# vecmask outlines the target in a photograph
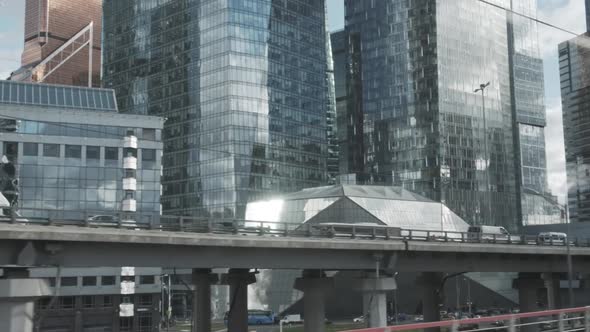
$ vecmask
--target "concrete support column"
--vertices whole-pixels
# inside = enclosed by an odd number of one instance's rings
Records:
[[[423,317],[425,322],[435,322],[441,320],[440,313],[440,306],[442,298],[441,294],[443,283],[443,274],[436,272],[424,272],[418,277],[417,284],[422,288],[422,305]],[[424,330],[428,332],[437,332],[441,330],[438,328],[430,328]]]
[[[356,281],[355,289],[359,291],[363,292],[363,313],[366,318],[367,325],[371,328],[378,327],[387,327],[387,292],[397,289],[395,279],[390,277],[382,278],[377,278],[375,274],[372,273],[363,278]]]
[[[229,305],[230,307],[228,321],[228,332],[242,332],[247,331],[248,327],[248,285],[254,283],[256,280],[254,273],[249,272],[249,269],[230,269],[228,274],[224,275],[225,283],[229,285],[230,289],[230,301]]]
[[[4,299],[0,300],[0,331],[7,332],[33,332],[34,324],[34,298],[18,298],[14,299]]]
[[[547,309],[561,309],[562,307],[560,289],[560,283],[561,275],[558,273],[545,273],[542,275],[545,285],[546,290],[547,288]]]
[[[303,318],[304,320],[304,332],[325,332],[325,296],[328,291],[333,288],[334,283],[332,278],[328,278],[321,272],[317,270],[305,270],[303,273],[301,278],[296,279],[294,288],[303,292],[304,294],[303,300],[304,308]]]
[[[545,284],[539,273],[519,273],[518,278],[513,280],[513,288],[518,289],[519,299],[519,304],[520,312],[523,313],[537,311],[539,308],[537,304],[538,300],[538,289],[545,289]],[[538,330],[540,326],[534,325],[522,326],[520,332],[532,332]],[[521,322],[526,323],[532,321],[529,319],[521,319]]]
[[[0,279],[0,331],[5,332],[33,332],[34,324],[34,300],[39,297],[53,295],[46,280],[40,279],[31,279],[18,277],[14,278],[6,277],[6,279]],[[10,272],[6,272],[5,275],[10,277]]]
[[[193,325],[193,332],[207,332],[211,331],[211,283],[217,282],[217,274],[211,274],[211,269],[194,269],[192,272],[192,276],[194,288],[193,295],[193,311],[192,315]]]

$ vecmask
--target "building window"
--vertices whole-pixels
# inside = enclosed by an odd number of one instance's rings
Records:
[[[156,159],[156,150],[154,149],[142,149],[142,161],[155,161]]]
[[[91,308],[95,307],[95,300],[94,296],[83,296],[82,299],[82,304],[83,308]]]
[[[75,304],[75,298],[72,296],[62,296],[64,297],[60,297],[58,301],[59,305],[57,306],[61,309],[73,309]]]
[[[148,332],[152,331],[152,318],[150,313],[144,313],[146,312],[140,313],[140,314],[138,318],[138,332]]]
[[[97,277],[93,276],[85,276],[82,278],[82,282],[83,286],[96,286],[97,284]]]
[[[47,278],[47,279],[49,283],[50,287],[55,287],[56,283],[56,278],[54,277],[49,277],[51,278]]]
[[[75,158],[80,159],[81,157],[81,146],[77,145],[66,145],[65,148],[65,157],[68,158]]]
[[[61,277],[61,285],[62,287],[66,287],[77,286],[77,277]]]
[[[100,147],[96,146],[87,146],[86,149],[86,159],[99,160],[100,158]]]
[[[105,159],[108,160],[118,160],[118,148],[106,147],[105,150]]]
[[[11,161],[17,160],[16,159],[18,155],[18,143],[14,142],[4,142],[4,155]]]
[[[151,276],[140,276],[139,281],[140,284],[153,284],[155,283],[155,279],[153,275],[149,275]]]
[[[143,133],[142,138],[145,140],[156,140],[156,131],[155,129],[147,128],[143,128]]]
[[[24,143],[23,146],[23,155],[26,156],[38,156],[38,144],[36,143]]]
[[[113,297],[111,296],[103,296],[103,307],[112,307],[113,305]]]
[[[152,295],[148,294],[144,294],[146,295],[140,295],[138,304],[141,306],[151,306],[153,302],[152,299]]]
[[[51,302],[51,298],[42,298],[37,301],[37,305],[39,309],[48,309]]]
[[[43,156],[46,157],[60,157],[60,146],[57,144],[43,144]]]
[[[104,286],[110,286],[115,285],[116,282],[115,277],[116,276],[102,276],[101,279],[101,284]]]
[[[133,329],[133,317],[124,317],[120,318],[120,323],[119,328],[120,332],[131,332]]]

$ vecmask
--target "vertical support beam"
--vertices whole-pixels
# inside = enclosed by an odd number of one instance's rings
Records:
[[[539,273],[519,273],[518,278],[513,280],[513,288],[518,289],[520,313],[523,313],[536,311],[539,309],[537,303],[538,300],[537,295],[538,289],[545,289],[545,284]],[[533,332],[538,330],[539,326],[535,325],[529,325],[525,326],[521,326],[520,332]],[[531,323],[532,319],[521,319],[521,323]]]
[[[194,287],[193,296],[193,311],[192,315],[193,323],[193,332],[207,332],[211,331],[211,283],[217,282],[217,275],[211,273],[211,269],[194,269],[192,275]]]
[[[88,87],[92,88],[92,84],[93,76],[92,78],[93,66],[93,46],[94,40],[93,42],[94,34],[94,22],[92,21],[90,22],[89,37],[89,43],[88,48],[89,46],[89,50],[88,79]]]
[[[249,272],[249,269],[230,269],[228,274],[224,275],[224,283],[230,285],[230,297],[228,321],[228,332],[240,332],[247,331],[248,325],[248,285],[254,283],[256,280],[254,273]]]
[[[383,278],[377,277],[375,273],[368,273],[370,274],[365,274],[363,278],[356,280],[355,284],[353,288],[363,293],[363,313],[369,328],[386,327],[387,325],[387,292],[397,289],[394,277],[387,277]]]
[[[547,309],[553,310],[562,308],[561,296],[560,287],[560,274],[556,273],[545,273],[542,275],[545,285],[546,290],[547,288]]]
[[[303,292],[304,292],[303,302],[304,304],[304,332],[325,332],[325,296],[328,291],[333,288],[333,278],[327,278],[324,273],[318,270],[304,270],[301,278],[296,279],[294,288]]]
[[[14,298],[12,299],[4,299],[0,300],[0,331],[7,332],[33,332],[34,324],[34,298]]]
[[[441,296],[443,276],[442,273],[436,272],[423,272],[417,281],[422,289],[422,306],[424,321],[427,322],[435,322],[441,320],[440,313]],[[428,332],[436,332],[440,331],[440,328],[430,328],[424,330]]]

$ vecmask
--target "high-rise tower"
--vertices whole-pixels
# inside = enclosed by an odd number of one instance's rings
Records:
[[[66,85],[100,86],[102,6],[102,0],[26,0],[25,7],[25,24],[24,49],[21,60],[21,68],[14,72],[10,79],[19,81],[53,83]]]
[[[346,0],[346,18],[345,37],[346,71],[345,81],[336,82],[336,87],[345,85],[345,103],[338,105],[338,118],[344,118],[353,134],[362,129],[362,141],[350,139],[341,151],[350,155],[362,155],[364,168],[359,172],[355,162],[349,167],[360,181],[397,184],[433,199],[442,201],[466,220],[475,224],[501,225],[515,231],[521,224],[545,223],[557,214],[546,188],[544,131],[545,121],[543,74],[537,38],[537,23],[482,2],[466,0],[448,1],[425,0],[408,2]],[[522,0],[510,9],[531,16],[536,16],[537,0]],[[510,1],[493,1],[507,8],[511,6]],[[474,93],[483,83],[484,93]],[[335,69],[340,66],[336,58]]]
[[[116,89],[119,107],[122,112],[158,115],[168,118],[164,130],[163,185],[163,212],[198,216],[243,217],[247,201],[266,197],[269,193],[292,191],[325,183],[327,146],[326,129],[327,109],[331,103],[327,96],[328,88],[325,11],[325,0],[287,1],[176,0],[166,1],[104,0],[104,86]]]

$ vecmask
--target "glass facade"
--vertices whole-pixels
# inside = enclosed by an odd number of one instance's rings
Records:
[[[590,118],[587,113],[590,108],[590,75],[585,69],[590,67],[590,52],[587,45],[590,34],[587,33],[559,45],[559,61],[560,67],[563,120],[565,139],[566,165],[568,184],[568,201],[570,222],[590,222],[590,147],[588,149],[590,125]]]
[[[0,103],[7,104],[24,105],[39,106],[63,109],[63,108],[74,109],[86,109],[94,111],[117,111],[114,91],[107,89],[83,88],[64,86],[39,84],[21,83],[13,81],[0,81]]]
[[[0,150],[0,155],[6,156],[15,170],[12,178],[17,180],[18,197],[17,210],[23,217],[45,217],[83,219],[88,216],[105,214],[114,215],[122,211],[121,203],[126,194],[123,178],[135,178],[136,190],[134,194],[137,204],[137,215],[144,215],[147,221],[160,215],[161,134],[163,118],[120,114],[100,108],[78,108],[58,103],[37,105],[24,103],[20,104],[11,99],[0,99]],[[0,82],[4,86],[25,86],[25,92],[32,88],[38,92],[71,93],[73,98],[92,96],[114,97],[112,91],[49,86],[29,83]],[[130,151],[137,160],[137,166],[134,170],[123,166]],[[138,143],[137,149],[125,148],[125,137],[136,136]]]
[[[199,0],[195,1],[177,0],[166,1],[104,0],[104,78],[107,87],[115,89],[120,112],[166,116],[167,120],[164,132],[163,185],[162,203],[165,213],[243,217],[246,203],[271,193],[293,191],[326,183],[327,134],[326,127],[328,104],[325,0]]]
[[[333,40],[344,40],[344,54],[335,52],[336,86],[344,85],[346,89],[336,90],[337,98],[343,98],[342,107],[338,107],[338,118],[349,124],[348,146],[359,140],[349,138],[361,131],[363,146],[347,150],[363,156],[364,169],[355,166],[348,167],[360,182],[394,183],[443,203],[470,223],[503,226],[513,231],[520,227],[523,217],[521,196],[522,184],[534,184],[542,196],[546,187],[544,147],[544,112],[542,64],[538,49],[536,23],[510,17],[506,11],[483,3],[466,0],[454,1],[431,0],[408,2],[347,0],[345,36],[333,35]],[[536,0],[519,1],[513,9],[536,16]],[[490,81],[483,96],[473,90]],[[496,0],[494,4],[510,7],[512,1]],[[337,73],[344,60],[346,77]],[[354,159],[348,157],[348,165],[355,165]]]

